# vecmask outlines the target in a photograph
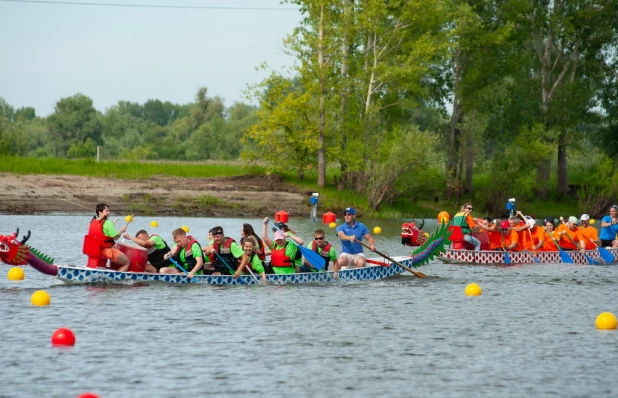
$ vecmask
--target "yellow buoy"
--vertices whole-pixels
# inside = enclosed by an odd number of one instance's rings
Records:
[[[480,286],[476,284],[470,284],[466,287],[465,292],[465,294],[469,296],[479,296],[482,294],[482,290]]]
[[[49,295],[46,291],[42,290],[37,290],[39,291],[34,292],[31,297],[31,303],[36,306],[45,306],[49,305],[51,300]]]
[[[14,267],[9,270],[9,271],[7,275],[8,280],[13,281],[20,281],[24,279],[25,275],[24,270],[20,267]]]
[[[154,227],[158,227],[159,223],[158,225],[158,222],[153,220],[153,221],[150,222],[150,226]]]
[[[127,215],[125,218],[125,222],[128,223],[132,222],[134,217],[131,215]]]
[[[595,224],[595,219],[590,219],[589,224]]]
[[[380,234],[382,231],[380,227],[379,226],[375,226],[373,230],[374,234]]]
[[[616,316],[609,312],[600,313],[596,319],[596,328],[604,330],[611,330],[616,329],[618,324]]]
[[[437,219],[439,223],[447,223],[450,221],[450,217],[449,213],[445,211],[440,211],[442,212],[438,213]]]
[[[185,231],[187,234],[189,231],[189,230],[188,226],[182,226],[181,229]]]
[[[330,228],[334,228],[336,227],[336,223],[335,222],[331,222],[330,224],[329,222],[329,226]]]

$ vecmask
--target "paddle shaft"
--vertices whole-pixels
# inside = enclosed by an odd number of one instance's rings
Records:
[[[545,229],[544,231],[548,234],[550,238],[554,243],[560,254],[561,259],[563,263],[574,263],[574,262],[570,256],[563,250],[556,239]]]
[[[169,257],[169,260],[179,269],[186,275],[188,276],[189,274],[189,272],[182,267],[173,257]],[[190,279],[191,281],[195,281],[195,279]]]
[[[534,240],[532,236],[531,230],[527,227],[526,227],[528,234],[530,238],[530,240],[532,244],[533,247],[534,245]],[[538,254],[537,256],[536,250],[532,249],[533,255],[534,253],[533,260],[538,263],[539,262],[541,261],[538,258]]]
[[[301,245],[296,242],[290,237],[286,237],[293,243],[295,244],[305,258],[315,269],[319,270],[323,270],[326,264],[326,260],[316,252]],[[285,235],[283,231],[270,221],[267,222],[274,227],[278,231]]]
[[[416,271],[398,262],[384,254],[374,249],[373,251],[384,258],[413,274],[415,277],[420,278],[424,278],[428,277],[423,273],[418,271]],[[359,240],[354,240],[359,243],[363,246],[371,250],[371,247],[368,245]]]
[[[580,245],[573,240],[565,230],[564,236],[565,234],[568,238],[574,245],[578,250],[582,250],[585,248],[580,247]],[[583,253],[583,254],[586,259],[589,263],[589,264],[598,265],[598,262],[596,261],[590,257],[584,252]]]

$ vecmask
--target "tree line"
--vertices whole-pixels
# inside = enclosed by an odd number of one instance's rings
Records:
[[[303,19],[282,43],[295,61],[291,74],[274,73],[248,90],[257,107],[238,103],[226,109],[219,97],[208,98],[206,89],[199,89],[194,102],[183,106],[152,99],[143,105],[121,101],[103,114],[93,109],[91,99],[82,95],[61,99],[50,117],[38,119],[31,108],[14,110],[5,103],[0,103],[0,151],[23,155],[84,157],[100,144],[111,158],[148,159],[238,159],[266,162],[272,171],[296,171],[298,178],[315,178],[319,187],[329,184],[365,195],[370,209],[419,192],[457,202],[463,197],[475,199],[490,212],[497,212],[509,196],[556,200],[577,195],[581,207],[594,215],[618,199],[618,174],[615,167],[618,148],[618,2],[603,0],[298,0],[287,0],[299,7]]]

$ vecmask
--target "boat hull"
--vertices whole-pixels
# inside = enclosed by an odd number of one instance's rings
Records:
[[[445,263],[456,264],[487,265],[505,265],[504,258],[505,253],[502,251],[481,251],[477,252],[470,250],[446,249],[445,252],[440,254],[438,259]],[[538,252],[536,257],[539,261],[534,261],[534,254],[530,252],[507,252],[511,263],[507,265],[522,264],[547,263],[562,263],[561,259],[560,252]],[[567,253],[572,259],[575,264],[590,264],[584,254],[578,251],[568,251]],[[591,250],[584,253],[601,264],[607,264],[600,258],[598,250]],[[607,249],[614,257],[614,263],[618,258],[618,249]]]
[[[191,280],[184,274],[159,274],[135,272],[120,272],[109,270],[105,268],[91,268],[67,265],[57,265],[58,271],[56,277],[66,283],[106,284],[139,282],[156,283],[187,284],[234,285],[253,285],[259,282],[250,275],[243,275],[236,279],[229,275],[212,276],[208,275],[198,275]],[[277,285],[294,284],[329,283],[337,281],[366,281],[383,279],[403,273],[405,271],[396,265],[392,264],[387,266],[371,266],[339,271],[339,279],[334,279],[332,271],[273,275],[267,275],[268,283]],[[408,257],[398,257],[394,259],[412,268],[412,259]]]

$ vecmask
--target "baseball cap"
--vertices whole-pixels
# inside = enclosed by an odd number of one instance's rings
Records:
[[[536,221],[532,218],[529,218],[526,222],[526,224],[528,228],[532,228],[536,225]]]
[[[215,235],[224,234],[223,229],[223,228],[219,226],[212,228],[212,234]]]
[[[347,213],[351,214],[352,215],[356,215],[356,212],[354,208],[350,207],[349,207],[344,210],[344,214]]]
[[[504,230],[508,229],[510,226],[510,225],[509,221],[505,221],[507,220],[501,222],[501,228]]]
[[[570,216],[568,220],[568,222],[575,224],[578,224],[579,220],[574,216]]]
[[[284,240],[285,238],[284,234],[282,232],[278,231],[277,230],[274,234],[274,239],[277,240]]]
[[[545,223],[550,223],[555,225],[555,219],[552,217],[546,217],[544,220]]]
[[[587,214],[582,214],[580,218],[580,220],[585,221],[586,221],[590,220],[590,216]]]

